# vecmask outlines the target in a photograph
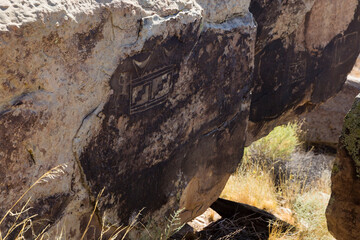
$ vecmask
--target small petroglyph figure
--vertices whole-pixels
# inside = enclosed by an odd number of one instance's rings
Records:
[[[145,111],[165,102],[172,86],[174,66],[169,63],[169,59],[172,56],[174,49],[170,49],[163,48],[147,56],[143,57],[142,61],[134,59],[132,61],[137,77],[131,80],[130,89],[130,114],[133,114]]]
[[[291,63],[289,66],[289,71],[288,69],[289,75],[289,84],[292,84],[304,80],[306,75],[306,68],[307,64],[305,59]]]
[[[156,71],[136,79],[132,80],[130,90],[131,94],[130,109],[130,115],[138,112],[144,111],[162,103],[167,99],[167,96],[171,88],[172,80],[172,74],[173,66],[166,66]]]
[[[358,32],[354,32],[345,35],[335,40],[335,51],[334,66],[336,67],[345,63],[350,59],[354,57],[354,55],[358,52],[353,48],[358,47],[359,47],[357,43],[358,43]]]
[[[154,41],[146,47],[139,53],[135,55],[122,60],[113,75],[110,81],[111,88],[113,89],[112,103],[112,112],[116,114],[134,114],[143,112],[165,103],[173,87],[178,75],[178,63],[182,61],[180,42],[175,36],[160,44]]]

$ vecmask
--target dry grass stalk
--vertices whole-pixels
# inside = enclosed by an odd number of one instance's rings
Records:
[[[117,238],[123,233],[121,240],[122,238],[122,240],[135,228],[138,223],[140,223],[138,220],[141,214],[141,213],[144,209],[143,207],[138,213],[132,220],[129,226],[122,226],[124,225],[117,226],[113,225],[107,226],[105,225],[106,219],[106,215],[103,216],[102,219],[101,233],[100,234],[99,240],[102,240],[106,234],[106,233],[111,232],[111,235],[106,239],[111,240],[119,239]],[[90,219],[89,223],[91,221]]]
[[[271,212],[278,208],[278,202],[276,193],[276,189],[273,182],[273,179],[269,172],[264,171],[259,168],[254,168],[250,169],[242,169],[238,170],[236,174],[231,176],[220,197],[234,201],[248,204]]]
[[[27,201],[19,213],[14,213],[12,212],[13,210],[25,196],[26,194],[38,184],[43,183],[56,178],[65,173],[64,171],[67,166],[67,164],[66,163],[57,166],[51,169],[44,174],[23,193],[0,220],[0,226],[9,215],[16,216],[15,220],[11,227],[9,229],[4,237],[2,237],[2,233],[0,231],[0,240],[4,240],[7,239],[14,230],[21,226],[20,230],[15,239],[24,239],[24,236],[23,236],[26,231],[32,227],[32,220],[30,220],[36,216],[37,215],[35,215],[28,217],[19,223],[17,223],[21,215],[22,215],[30,209],[25,207],[29,205],[30,197]]]
[[[132,221],[129,226],[128,226],[125,228],[121,230],[120,229],[121,228],[117,228],[119,229],[118,231],[114,236],[109,239],[110,240],[115,240],[118,235],[124,230],[126,230],[124,235],[123,236],[121,240],[124,240],[125,238],[129,233],[136,225],[138,223],[138,219],[140,215],[143,210],[144,209],[140,210],[138,214],[136,216]]]
[[[98,195],[96,200],[94,208],[92,212],[89,220],[85,229],[81,238],[79,239],[82,240],[83,240],[88,230],[93,217],[97,208],[97,206],[99,202],[99,200],[104,191],[104,188],[103,188]]]
[[[186,223],[181,224],[180,214],[184,211],[184,209],[180,209],[171,214],[169,219],[167,218],[166,218],[168,223],[167,224],[166,228],[164,230],[160,235],[159,239],[162,240],[166,240],[181,229],[185,224]]]

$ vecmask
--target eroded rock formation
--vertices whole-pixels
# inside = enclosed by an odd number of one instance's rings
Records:
[[[298,118],[302,123],[301,127],[305,133],[305,140],[308,144],[326,146],[336,149],[338,144],[339,137],[341,133],[343,124],[344,117],[351,108],[354,99],[360,92],[360,79],[350,77],[345,83],[341,91],[332,98],[316,107],[311,111],[300,115]]]
[[[77,239],[83,232],[97,196],[101,190],[105,189],[99,203],[99,217],[106,215],[106,224],[128,224],[141,209],[145,219],[149,216],[155,226],[167,221],[163,218],[179,208],[186,208],[181,217],[185,222],[198,215],[215,201],[242,155],[249,108],[256,25],[248,9],[249,1],[210,4],[201,2],[202,7],[195,2],[173,1],[169,2],[131,1],[78,2],[66,1],[61,3],[41,1],[41,5],[31,2],[10,3],[3,7],[4,21],[1,27],[2,50],[1,127],[1,208],[2,217],[21,194],[46,171],[57,164],[67,163],[66,174],[60,178],[38,186],[32,190],[34,213],[40,213],[41,217],[34,224],[37,231],[49,224],[55,223],[67,227],[68,237]],[[9,227],[3,222],[2,229]]]
[[[246,123],[251,85],[250,75],[253,69],[253,39],[255,39],[255,25],[250,14],[233,18],[221,24],[204,22],[202,27],[197,19],[187,25],[180,26],[178,33],[153,38],[145,42],[141,52],[121,61],[110,80],[110,88],[114,91],[101,112],[103,119],[100,132],[92,138],[79,156],[84,175],[92,193],[98,194],[102,188],[106,187],[100,209],[117,222],[126,221],[145,206],[144,213],[151,212],[154,218],[154,212],[164,209],[171,209],[167,204],[180,204],[179,208],[185,208],[182,217],[186,222],[204,211],[218,196],[242,153],[240,146],[244,145]]]
[[[359,132],[360,126],[360,94],[356,98],[352,108],[346,116],[344,122],[343,130],[339,142],[338,154],[332,172],[332,192],[326,214],[327,216],[328,229],[337,239],[341,240],[360,239],[359,233],[360,225],[360,136]]]
[[[149,227],[161,225],[167,215],[180,208],[184,208],[181,218],[184,222],[200,214],[216,200],[231,173],[235,170],[241,158],[246,136],[251,141],[268,132],[271,128],[328,98],[340,89],[359,52],[359,8],[357,0],[338,1],[322,0],[266,1],[255,0],[169,1],[121,0],[75,1],[8,1],[0,5],[1,88],[0,93],[0,216],[4,215],[21,194],[45,172],[54,166],[67,163],[66,172],[54,180],[39,184],[31,190],[31,212],[40,214],[34,221],[35,232],[50,224],[49,234],[56,234],[56,226],[65,226],[68,237],[75,239],[81,236],[98,195],[104,188],[93,223],[95,227],[104,215],[108,224],[128,224],[141,209],[143,219]],[[10,222],[9,218],[0,227],[3,232]],[[324,24],[332,24],[330,28],[323,28]],[[249,117],[250,127],[246,133]]]
[[[313,1],[261,1],[253,0],[250,9],[258,23],[254,77],[254,87],[251,104],[248,144],[266,134],[277,125],[287,122],[303,112],[311,110],[318,104],[336,93],[340,90],[355,62],[359,51],[359,35],[360,23],[358,17],[360,13],[360,8],[357,0],[343,1],[318,0]]]

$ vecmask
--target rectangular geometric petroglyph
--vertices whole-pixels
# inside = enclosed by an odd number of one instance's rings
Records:
[[[292,84],[304,80],[306,75],[306,66],[307,64],[305,59],[291,63],[289,66],[288,73],[289,84]]]
[[[173,66],[167,66],[151,73],[132,80],[130,87],[130,114],[133,114],[145,111],[162,103],[166,101],[167,97],[172,85]]]

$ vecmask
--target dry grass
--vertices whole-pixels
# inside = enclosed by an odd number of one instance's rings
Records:
[[[281,219],[288,222],[296,227],[296,231],[291,230],[284,232],[281,229],[273,228],[269,235],[269,239],[299,240],[322,239],[327,240],[334,239],[328,232],[326,223],[325,212],[330,194],[330,175],[324,175],[315,182],[309,183],[306,182],[306,176],[300,177],[282,170],[280,163],[293,160],[290,158],[294,152],[299,150],[303,134],[298,123],[294,123],[284,126],[275,128],[269,135],[253,144],[245,150],[243,161],[235,174],[231,176],[221,196],[227,199],[248,204],[269,211]]]
[[[5,240],[10,238],[16,240],[25,239],[25,233],[32,229],[32,219],[38,215],[27,216],[29,217],[23,217],[26,212],[31,208],[28,207],[31,198],[30,196],[18,213],[13,211],[17,206],[33,188],[39,184],[44,183],[59,177],[65,173],[64,171],[68,164],[63,164],[55,167],[51,169],[44,174],[27,189],[10,208],[0,220],[0,226],[4,223],[5,219],[9,216],[14,216],[15,220],[11,224],[11,225],[5,233],[0,231],[0,240]],[[38,235],[33,235],[33,239],[44,239],[44,233],[48,226],[46,226],[44,230]]]
[[[234,201],[244,203],[272,212],[278,208],[278,203],[275,185],[274,185],[272,177],[268,171],[263,171],[258,168],[254,168],[249,171],[244,170],[246,169],[240,169],[236,174],[231,176],[220,197]]]
[[[50,227],[48,224],[39,234],[35,234],[33,228],[33,220],[37,215],[28,216],[27,213],[31,207],[29,205],[31,197],[24,203],[20,210],[14,213],[14,209],[21,203],[25,196],[30,195],[31,190],[39,184],[43,184],[60,177],[65,173],[64,171],[68,164],[62,164],[51,169],[44,174],[27,189],[10,208],[0,220],[0,226],[7,221],[10,222],[10,227],[4,232],[0,232],[0,240],[14,239],[15,240],[22,240],[31,238],[37,240],[50,239],[54,239],[58,240],[67,239],[63,230],[56,236],[49,236],[46,232]],[[129,226],[120,225],[120,227],[108,226],[102,226],[99,240],[102,240],[106,234],[109,235],[106,239],[111,240],[119,239],[123,240],[136,225],[141,212],[141,210],[133,220]],[[104,190],[104,188],[97,197],[94,208],[92,212],[86,227],[80,239],[86,239],[86,235],[99,203],[99,200]],[[14,220],[7,219],[9,216],[14,218]],[[105,222],[105,215],[102,221]],[[110,235],[106,233],[111,232]]]
[[[329,176],[324,175],[321,179],[311,184],[305,184],[306,178],[299,178],[295,175],[282,172],[280,162],[291,161],[291,156],[300,147],[302,134],[298,123],[276,128],[269,135],[255,143],[245,150],[243,161],[235,174],[231,176],[220,197],[248,204],[273,213],[281,219],[294,225],[297,230],[290,229],[285,232],[281,229],[273,228],[269,234],[269,240],[283,239],[288,240],[333,239],[326,229],[325,211],[330,192],[330,183]],[[35,182],[29,189],[25,191],[0,220],[0,227],[10,215],[14,219],[9,229],[5,232],[0,234],[0,240],[13,239],[25,239],[25,233],[32,231],[32,221],[36,215],[26,217],[22,216],[29,211],[30,197],[17,212],[13,212],[34,187],[41,183],[45,183],[63,174],[66,165],[60,165],[48,171]],[[129,226],[102,226],[101,233],[99,239],[111,239],[124,239],[139,222],[146,231],[147,228],[138,221],[140,213]],[[167,219],[168,224],[165,229],[161,229],[156,233],[148,234],[147,239],[166,239],[182,227],[179,220],[180,209]],[[62,233],[58,236],[48,236],[46,232],[50,226],[46,226],[37,236],[33,234],[32,239],[67,239]],[[81,239],[86,239],[86,234],[99,202],[102,192],[98,196],[86,228]],[[223,239],[231,239],[232,234],[240,234],[244,229],[236,229]]]
[[[296,214],[296,218],[298,225],[302,227],[299,233],[301,239],[305,239],[312,240],[316,236],[317,239],[334,239],[328,232],[326,222],[325,212],[328,201],[330,196],[328,194],[321,192],[316,189],[314,189],[298,196],[293,206]]]

